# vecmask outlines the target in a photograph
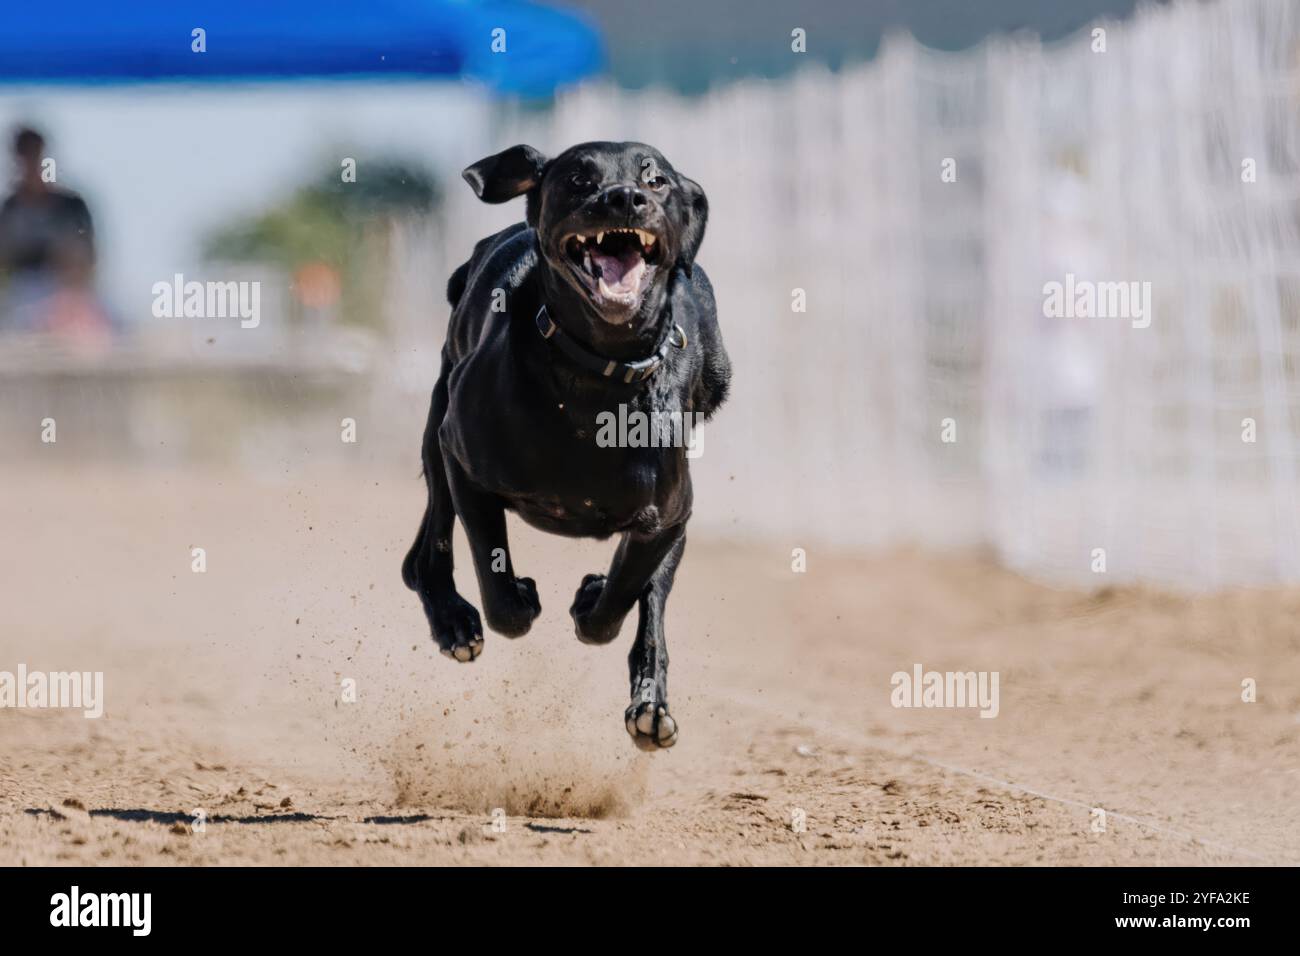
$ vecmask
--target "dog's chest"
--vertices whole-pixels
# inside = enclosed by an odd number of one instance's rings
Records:
[[[576,426],[562,436],[552,433],[550,454],[543,463],[529,454],[514,455],[504,469],[500,493],[524,519],[539,527],[559,533],[582,535],[603,535],[630,529],[652,532],[660,525],[660,502],[672,496],[675,470],[662,450],[601,445],[597,440],[598,428]]]
[[[616,405],[611,409],[577,408],[572,402],[535,402],[500,422],[501,430],[494,434],[483,429],[461,432],[471,476],[478,485],[495,493],[530,524],[555,533],[583,536],[606,536],[626,529],[651,533],[660,527],[680,496],[685,473],[683,448],[673,444],[671,430],[663,427],[650,436],[647,416],[637,417],[636,410]]]

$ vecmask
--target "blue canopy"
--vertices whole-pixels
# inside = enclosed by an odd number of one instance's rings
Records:
[[[7,0],[0,1],[0,83],[253,80],[362,75],[469,77],[501,91],[532,96],[548,95],[558,85],[579,79],[601,67],[602,54],[596,30],[573,14],[514,0],[140,0],[61,0],[57,3]],[[194,30],[203,29],[206,52],[194,52]]]

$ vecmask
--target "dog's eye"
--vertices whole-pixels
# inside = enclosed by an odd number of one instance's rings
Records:
[[[666,188],[669,184],[668,179],[661,175],[655,175],[646,180],[647,184],[652,188],[657,190]]]
[[[577,189],[590,189],[593,184],[589,177],[584,173],[579,171],[571,174],[569,178],[570,185]]]

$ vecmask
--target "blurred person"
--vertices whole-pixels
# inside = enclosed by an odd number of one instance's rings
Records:
[[[51,183],[45,178],[44,139],[38,131],[25,127],[17,130],[13,139],[13,151],[18,173],[17,183],[0,208],[0,280],[4,281],[0,304],[0,330],[52,332],[84,342],[103,342],[111,329],[108,317],[91,291],[95,257],[93,218],[84,200],[74,192]]]

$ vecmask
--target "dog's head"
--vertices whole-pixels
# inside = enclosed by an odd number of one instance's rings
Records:
[[[639,143],[590,142],[574,146],[550,161],[530,146],[520,144],[469,166],[462,174],[480,199],[496,204],[526,194],[528,222],[537,232],[542,253],[553,274],[562,277],[572,294],[598,319],[611,325],[634,325],[645,304],[657,304],[673,270],[680,267],[689,274],[704,235],[708,203],[699,185],[676,171],[655,148]]]

